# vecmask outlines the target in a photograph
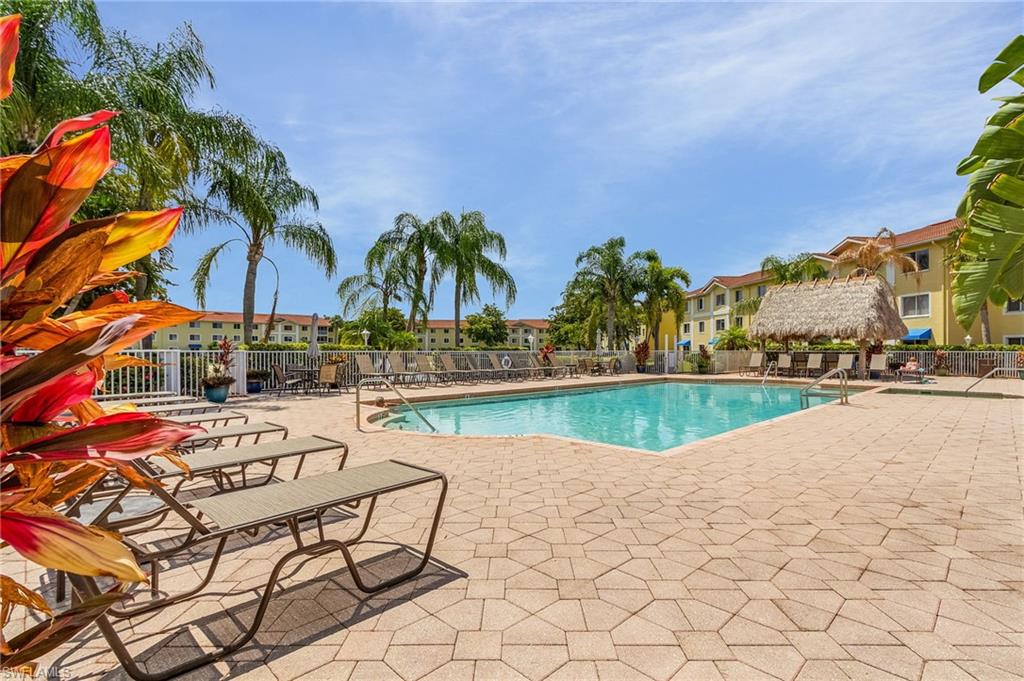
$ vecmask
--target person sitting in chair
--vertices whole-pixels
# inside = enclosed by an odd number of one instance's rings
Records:
[[[913,376],[923,383],[923,377],[924,371],[915,356],[911,356],[906,363],[901,366],[897,373],[900,383],[902,380],[903,376]]]

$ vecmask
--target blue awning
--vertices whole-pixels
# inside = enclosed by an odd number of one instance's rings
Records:
[[[676,344],[677,347],[690,347],[692,341],[688,340],[681,340],[683,341],[678,341]]]
[[[715,345],[718,341],[717,337],[714,337],[716,338],[713,338],[709,341],[709,345]]]
[[[915,328],[913,329],[909,329],[908,334],[901,339],[904,341],[924,341],[932,339],[932,328]]]

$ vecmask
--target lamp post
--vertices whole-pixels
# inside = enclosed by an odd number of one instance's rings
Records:
[[[371,332],[364,328],[360,333],[363,338],[364,342],[364,347],[368,347],[368,342]]]
[[[535,337],[531,334],[529,335],[528,335],[526,339],[531,350],[531,352],[535,352],[535,347],[534,343],[535,341]]]
[[[964,341],[966,346],[970,346],[971,345],[973,340],[972,336],[968,334],[968,335],[965,336]]]

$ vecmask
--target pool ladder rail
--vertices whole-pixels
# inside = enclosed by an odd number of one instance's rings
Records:
[[[361,401],[360,397],[361,389],[364,384],[375,383],[383,383],[393,391],[405,405],[423,421],[430,429],[434,433],[438,432],[436,427],[410,402],[406,398],[390,380],[382,376],[366,377],[359,381],[356,386],[356,429],[361,432]]]
[[[826,372],[803,387],[800,392],[801,400],[811,396],[817,396],[834,397],[836,393],[823,388],[815,391],[815,387],[820,385],[824,380],[834,377],[838,377],[839,381],[838,395],[840,404],[849,404],[848,396],[849,392],[848,387],[848,379],[847,370],[840,368],[835,368]]]
[[[985,380],[1001,372],[1009,372],[1016,373],[1021,370],[1013,367],[995,367],[979,378],[975,381],[964,391],[965,395],[972,389]]]
[[[775,376],[775,378],[778,378],[778,370],[777,363],[774,359],[767,364],[761,383],[761,386],[765,384],[770,374]]]

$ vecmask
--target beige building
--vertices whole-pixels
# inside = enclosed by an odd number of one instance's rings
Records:
[[[517,320],[507,320],[509,334],[507,344],[526,348],[531,346],[529,338],[533,338],[534,347],[542,348],[548,339],[549,321],[540,319],[519,319]],[[426,330],[416,331],[419,349],[443,349],[454,348],[454,319],[432,319],[428,321]],[[461,346],[472,344],[465,331],[467,324],[466,320],[461,320],[462,331]]]
[[[958,325],[952,312],[951,271],[947,261],[952,245],[951,233],[961,223],[955,219],[896,234],[896,246],[918,263],[919,273],[901,273],[891,267],[883,274],[893,288],[901,317],[910,331],[906,338],[894,340],[924,344],[963,344],[969,334],[974,345],[981,342],[981,322],[977,319],[968,332]],[[722,275],[713,277],[701,287],[689,292],[685,316],[680,324],[670,312],[662,318],[658,348],[664,348],[664,335],[669,334],[669,341],[685,348],[712,347],[719,333],[733,326],[748,328],[752,315],[737,314],[734,307],[741,301],[763,295],[771,283],[769,277],[759,271],[738,275]],[[1024,344],[1024,302],[1012,301],[1002,307],[988,306],[992,343]],[[840,254],[863,243],[868,236],[848,236],[827,252],[814,254],[836,276],[846,276],[855,268],[849,264],[837,265],[835,261]]]
[[[170,349],[195,350],[208,348],[211,343],[218,342],[225,338],[238,343],[242,343],[242,313],[236,312],[204,311],[201,319],[155,331],[153,347],[159,349]],[[274,343],[310,342],[312,320],[311,315],[277,314],[268,341]],[[323,343],[332,341],[329,319],[320,318],[317,325],[317,341]],[[254,314],[254,333],[258,339],[262,338],[271,317],[266,314]]]

